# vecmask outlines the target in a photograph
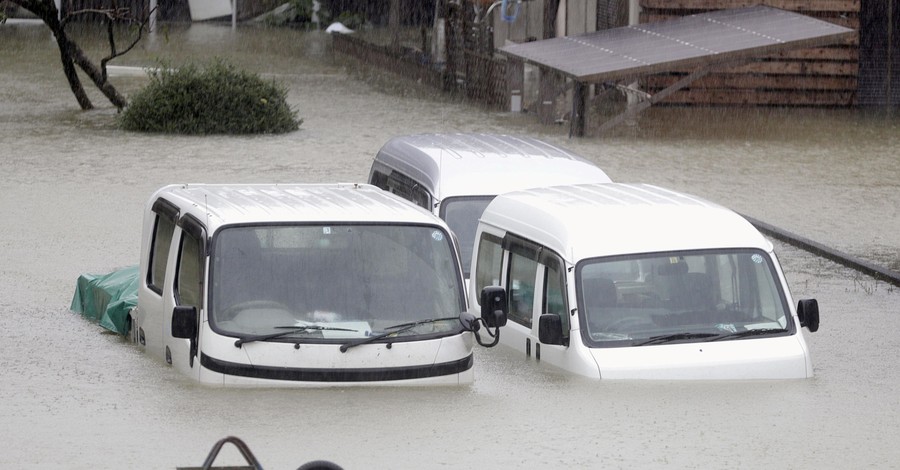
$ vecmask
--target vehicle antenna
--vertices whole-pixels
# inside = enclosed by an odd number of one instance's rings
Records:
[[[444,153],[444,147],[440,147],[439,166],[439,174],[443,174],[443,168],[442,168]],[[439,202],[435,201],[432,208],[433,209],[438,206]]]
[[[208,195],[204,194],[205,213],[206,223],[206,231],[208,235],[209,233],[210,221],[210,215],[208,207]],[[207,245],[207,242],[203,244]],[[207,247],[207,251],[208,253],[208,249]]]

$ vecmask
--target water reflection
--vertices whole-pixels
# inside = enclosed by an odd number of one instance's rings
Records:
[[[350,468],[595,467],[892,467],[897,461],[900,374],[895,364],[900,338],[889,329],[898,306],[896,289],[783,244],[776,245],[796,298],[818,297],[822,312],[822,329],[808,337],[817,377],[805,381],[734,383],[595,382],[568,376],[502,349],[476,350],[476,383],[471,387],[431,389],[218,390],[199,386],[67,310],[78,274],[105,271],[137,262],[143,204],[154,189],[172,182],[305,182],[364,181],[374,152],[394,134],[441,131],[527,133],[573,149],[598,163],[616,181],[653,183],[696,194],[864,258],[900,267],[898,124],[848,111],[799,110],[653,109],[635,127],[621,128],[607,138],[568,141],[565,127],[540,127],[528,116],[486,111],[402,82],[385,73],[352,71],[351,62],[330,57],[327,35],[211,25],[175,25],[118,65],[149,66],[159,58],[176,60],[225,56],[242,66],[284,80],[304,122],[299,132],[281,136],[197,137],[128,134],[114,128],[115,110],[91,89],[98,111],[79,112],[59,68],[58,52],[48,33],[35,26],[0,25],[0,140],[3,168],[0,178],[0,293],[0,367],[4,371],[0,397],[0,417],[5,422],[0,466],[14,468],[167,468],[200,464],[215,441],[229,434],[243,438],[267,468],[291,468],[320,457]],[[142,78],[115,77],[126,94],[142,86]],[[244,461],[227,451],[217,463],[236,465]]]

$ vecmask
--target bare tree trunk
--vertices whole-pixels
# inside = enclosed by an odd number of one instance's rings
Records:
[[[78,45],[69,38],[65,32],[65,22],[59,20],[59,14],[52,0],[9,0],[39,17],[50,29],[54,36],[60,51],[64,74],[75,97],[82,110],[91,110],[93,106],[85,91],[76,71],[76,65],[81,69],[108,100],[120,110],[127,105],[127,101],[107,79],[105,67],[107,61],[125,53],[133,47],[140,39],[140,35],[122,52],[117,51],[111,25],[109,31],[110,56],[103,59],[99,67],[92,62]],[[110,23],[120,18],[119,11],[115,11],[110,16]],[[143,31],[143,22],[138,30]]]
[[[93,109],[93,105],[86,93],[77,74],[71,55],[67,50],[71,45],[67,38],[59,36],[54,33],[60,52],[64,74],[77,101],[82,110],[88,110]]]
[[[123,108],[127,105],[127,101],[107,79],[106,75],[101,68],[97,66],[89,59],[78,45],[70,42],[70,56],[74,62],[84,71],[97,87],[111,103],[119,109]]]
[[[9,0],[14,3],[38,16],[49,28],[53,34],[59,48],[64,74],[75,97],[82,110],[91,110],[93,106],[86,93],[77,74],[70,50],[72,44],[64,32],[58,17],[58,12],[53,1],[25,0]]]
[[[388,26],[391,31],[391,47],[398,47],[400,42],[400,0],[391,0],[389,6]]]

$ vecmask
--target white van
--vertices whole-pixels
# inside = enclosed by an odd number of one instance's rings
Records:
[[[500,343],[542,362],[588,377],[623,379],[763,379],[812,377],[813,369],[801,326],[816,332],[820,320],[816,300],[800,300],[796,310],[771,243],[740,215],[703,199],[653,186],[609,183],[538,188],[499,195],[484,211],[477,229],[470,293],[492,286],[508,293],[508,321]],[[470,294],[470,304],[477,307],[480,298]]]
[[[131,312],[131,337],[144,348],[200,383],[219,385],[258,385],[269,386],[355,384],[465,384],[473,381],[473,346],[478,326],[466,311],[466,296],[458,254],[446,224],[436,216],[371,185],[190,185],[166,185],[151,196],[145,211],[136,308]]]
[[[470,259],[478,220],[485,207],[499,193],[542,186],[569,184],[611,182],[604,171],[589,161],[563,148],[529,137],[487,134],[421,134],[393,137],[379,150],[374,159],[369,176],[369,183],[399,195],[433,212],[446,221],[458,239],[463,260]],[[467,278],[469,265],[463,267]]]

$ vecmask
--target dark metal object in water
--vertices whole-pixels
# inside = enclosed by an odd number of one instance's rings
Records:
[[[262,466],[252,453],[247,445],[239,438],[233,436],[229,436],[220,440],[214,445],[202,466],[198,467],[177,467],[178,470],[263,470]],[[247,463],[247,466],[236,466],[214,467],[213,464],[222,448],[227,443],[231,443],[239,450]],[[298,467],[298,470],[341,470],[343,468],[329,461],[319,460],[309,462]]]

